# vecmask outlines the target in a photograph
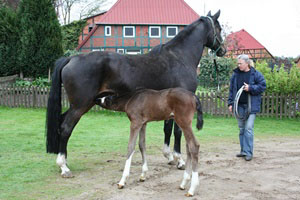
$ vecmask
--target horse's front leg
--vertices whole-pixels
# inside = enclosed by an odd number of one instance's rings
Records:
[[[174,124],[174,155],[173,153],[175,161],[177,161],[177,168],[183,170],[185,169],[185,163],[182,157],[181,152],[181,140],[182,132],[179,126],[175,123]]]
[[[165,136],[164,141],[163,154],[168,160],[168,164],[175,164],[173,155],[170,149],[170,140],[172,132],[173,124],[174,119],[169,119],[171,120],[165,120],[164,123],[164,132]]]
[[[123,188],[126,182],[127,177],[129,176],[130,172],[131,163],[134,152],[135,147],[136,143],[136,140],[139,132],[142,126],[141,123],[131,122],[130,129],[130,136],[128,146],[128,151],[127,158],[123,172],[122,178],[118,184],[118,188],[121,189]]]
[[[147,162],[146,157],[146,153],[145,136],[146,124],[144,124],[141,129],[139,137],[139,148],[141,152],[142,156],[142,175],[141,173],[140,180],[141,182],[145,181],[146,177],[146,173],[148,170]]]
[[[70,108],[69,110],[62,115],[62,122],[60,130],[60,136],[59,134],[60,139],[59,148],[59,152],[56,161],[57,165],[60,167],[61,171],[61,176],[64,178],[72,178],[73,176],[70,170],[67,165],[67,144],[73,130],[73,129],[79,120],[81,116],[81,114]]]

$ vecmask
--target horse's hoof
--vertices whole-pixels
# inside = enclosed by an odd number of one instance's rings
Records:
[[[141,176],[139,180],[140,182],[144,182],[146,179],[146,178]]]
[[[185,170],[185,165],[183,164],[179,164],[178,162],[177,169],[181,170]]]
[[[116,185],[118,185],[118,189],[123,189],[124,187],[124,185],[118,184]]]
[[[187,193],[184,195],[187,197],[193,197],[193,194]]]
[[[179,186],[180,191],[181,190],[185,190],[185,187],[181,186]]]
[[[67,172],[66,172],[62,174],[61,173],[62,178],[73,178],[74,176],[71,172],[71,171]]]
[[[170,161],[167,163],[170,165],[175,165],[176,164],[174,160]]]

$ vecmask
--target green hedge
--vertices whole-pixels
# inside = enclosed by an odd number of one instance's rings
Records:
[[[284,70],[284,66],[283,65],[279,67],[275,65],[274,69],[272,71],[271,69],[266,62],[262,62],[260,63],[256,63],[256,69],[261,72],[264,76],[266,80],[267,86],[266,92],[270,92],[286,94],[293,93],[300,93],[300,68],[297,68],[295,64],[291,67],[289,72]]]

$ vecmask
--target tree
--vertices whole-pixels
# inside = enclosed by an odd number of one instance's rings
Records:
[[[53,67],[55,60],[60,57],[63,53],[62,46],[62,38],[61,31],[60,27],[53,4],[53,0],[42,0],[38,1],[34,0],[22,0],[19,6],[18,13],[18,18],[21,20],[19,25],[20,29],[21,37],[20,35],[21,48],[19,56],[20,66],[25,76],[47,76],[49,68]]]
[[[20,1],[21,0],[0,0],[0,6],[7,6],[15,10],[16,10]]]
[[[108,6],[107,5],[108,1],[106,0],[90,0],[90,1],[85,3],[87,4],[81,8],[80,11],[79,19],[81,20],[81,19],[89,17],[104,11],[103,10],[102,7]]]
[[[62,26],[63,45],[64,52],[66,52],[68,50],[74,50],[78,45],[78,39],[84,26],[86,25],[86,21],[84,20],[79,20],[77,21],[73,21],[72,23]]]
[[[19,24],[17,19],[16,14],[11,8],[7,7],[3,6],[5,7],[0,7],[0,76],[5,76],[9,75],[18,74],[19,72],[18,63],[16,58],[17,58],[19,46],[18,39],[19,36],[18,25]]]
[[[62,19],[62,24],[66,25],[67,24],[71,23],[71,12],[74,7],[77,4],[81,4],[80,9],[78,9],[79,16],[78,20],[100,13],[102,9],[101,10],[102,7],[107,5],[108,1],[109,0],[53,0],[56,7],[57,14],[60,19]]]

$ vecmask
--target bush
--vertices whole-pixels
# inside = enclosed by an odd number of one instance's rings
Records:
[[[50,87],[50,83],[49,83],[47,78],[44,78],[40,77],[38,78],[37,78],[32,81],[27,80],[19,79],[16,81],[15,86],[28,87],[32,86],[41,87]]]
[[[295,64],[290,68],[290,72],[285,71],[284,67],[282,64],[280,67],[275,65],[273,69],[269,68],[267,63],[266,62],[256,63],[256,69],[261,72],[264,76],[266,80],[267,87],[266,92],[270,92],[286,94],[293,93],[300,93],[300,68],[297,68]]]
[[[232,71],[236,65],[236,61],[234,59],[228,58],[222,58],[218,57],[216,58],[217,68],[215,65],[212,57],[208,56],[203,56],[200,62],[200,73],[198,77],[199,82],[200,86],[205,87],[216,88],[219,86],[225,86],[229,84],[230,76],[231,78]]]

